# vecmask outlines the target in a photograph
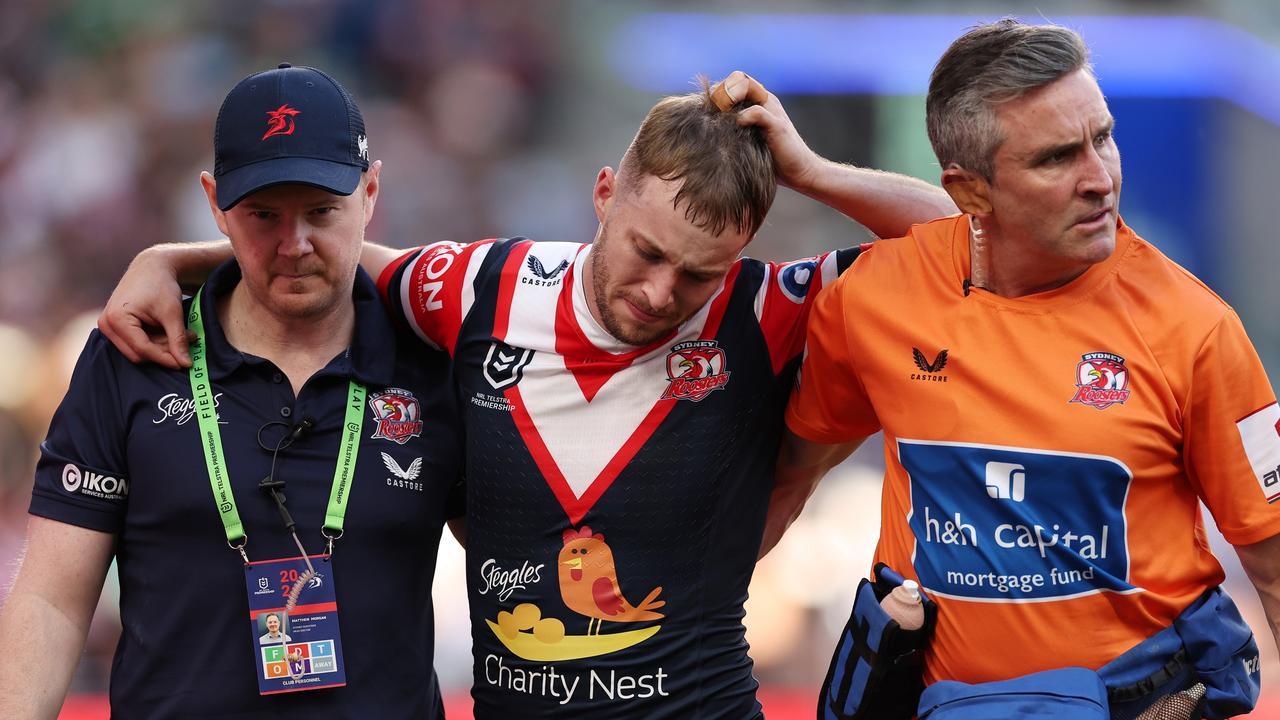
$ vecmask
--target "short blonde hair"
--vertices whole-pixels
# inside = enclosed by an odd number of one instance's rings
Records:
[[[664,98],[650,110],[619,166],[619,184],[624,189],[634,189],[644,176],[654,176],[666,181],[682,181],[673,203],[678,207],[684,203],[686,218],[696,226],[718,236],[730,225],[753,236],[762,225],[776,195],[777,184],[771,155],[759,127],[737,125],[736,111],[746,104],[722,113],[711,99],[708,85],[704,78],[702,92]]]

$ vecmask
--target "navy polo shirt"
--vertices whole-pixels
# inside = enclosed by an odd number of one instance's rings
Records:
[[[110,694],[114,718],[434,718],[441,712],[433,671],[432,577],[448,499],[457,494],[462,462],[460,429],[446,356],[430,350],[387,318],[370,277],[359,270],[353,293],[356,315],[353,344],[307,381],[298,397],[276,365],[230,347],[215,312],[215,298],[229,292],[241,278],[234,260],[215,270],[202,297],[209,368],[231,483],[248,538],[250,561],[298,556],[272,501],[257,485],[270,471],[271,453],[259,447],[258,432],[270,447],[304,417],[316,426],[279,454],[274,475],[286,482],[287,503],[308,553],[324,552],[321,528],[339,450],[349,377],[368,388],[364,425],[344,529],[332,559],[347,678],[345,687],[260,697],[256,680],[257,632],[250,629],[242,559],[227,544],[206,471],[187,372],[131,364],[96,330],[91,334],[41,450],[30,513],[116,535],[123,629],[113,664]]]

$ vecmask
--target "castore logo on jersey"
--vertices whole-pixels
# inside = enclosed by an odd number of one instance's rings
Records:
[[[545,269],[540,259],[535,256],[531,255],[527,258],[526,266],[535,277],[522,277],[520,283],[538,286],[551,286],[559,284],[560,280],[559,275],[569,267],[569,260],[563,260],[556,266],[550,270]]]

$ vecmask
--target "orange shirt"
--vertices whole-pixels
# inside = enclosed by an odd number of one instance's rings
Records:
[[[837,444],[884,430],[886,469],[877,559],[918,580],[940,605],[939,622],[927,662],[927,680],[991,681],[1061,666],[1098,667],[1159,630],[1224,574],[1208,547],[1198,503],[1203,499],[1228,542],[1253,544],[1280,532],[1280,479],[1280,406],[1235,312],[1204,285],[1122,224],[1112,256],[1061,288],[1017,299],[961,288],[969,266],[968,219],[956,215],[914,227],[908,237],[878,242],[815,301],[800,384],[786,413],[790,430],[811,441]]]

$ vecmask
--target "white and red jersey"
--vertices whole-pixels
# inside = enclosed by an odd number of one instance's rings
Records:
[[[407,255],[384,273],[379,285],[420,337],[452,354],[467,436],[468,584],[473,634],[476,717],[550,717],[745,718],[760,713],[741,618],[762,533],[785,405],[799,360],[810,300],[858,255],[857,247],[783,265],[740,259],[707,305],[667,337],[641,348],[620,343],[593,320],[582,280],[591,245],[514,239],[462,245],[436,244]]]

